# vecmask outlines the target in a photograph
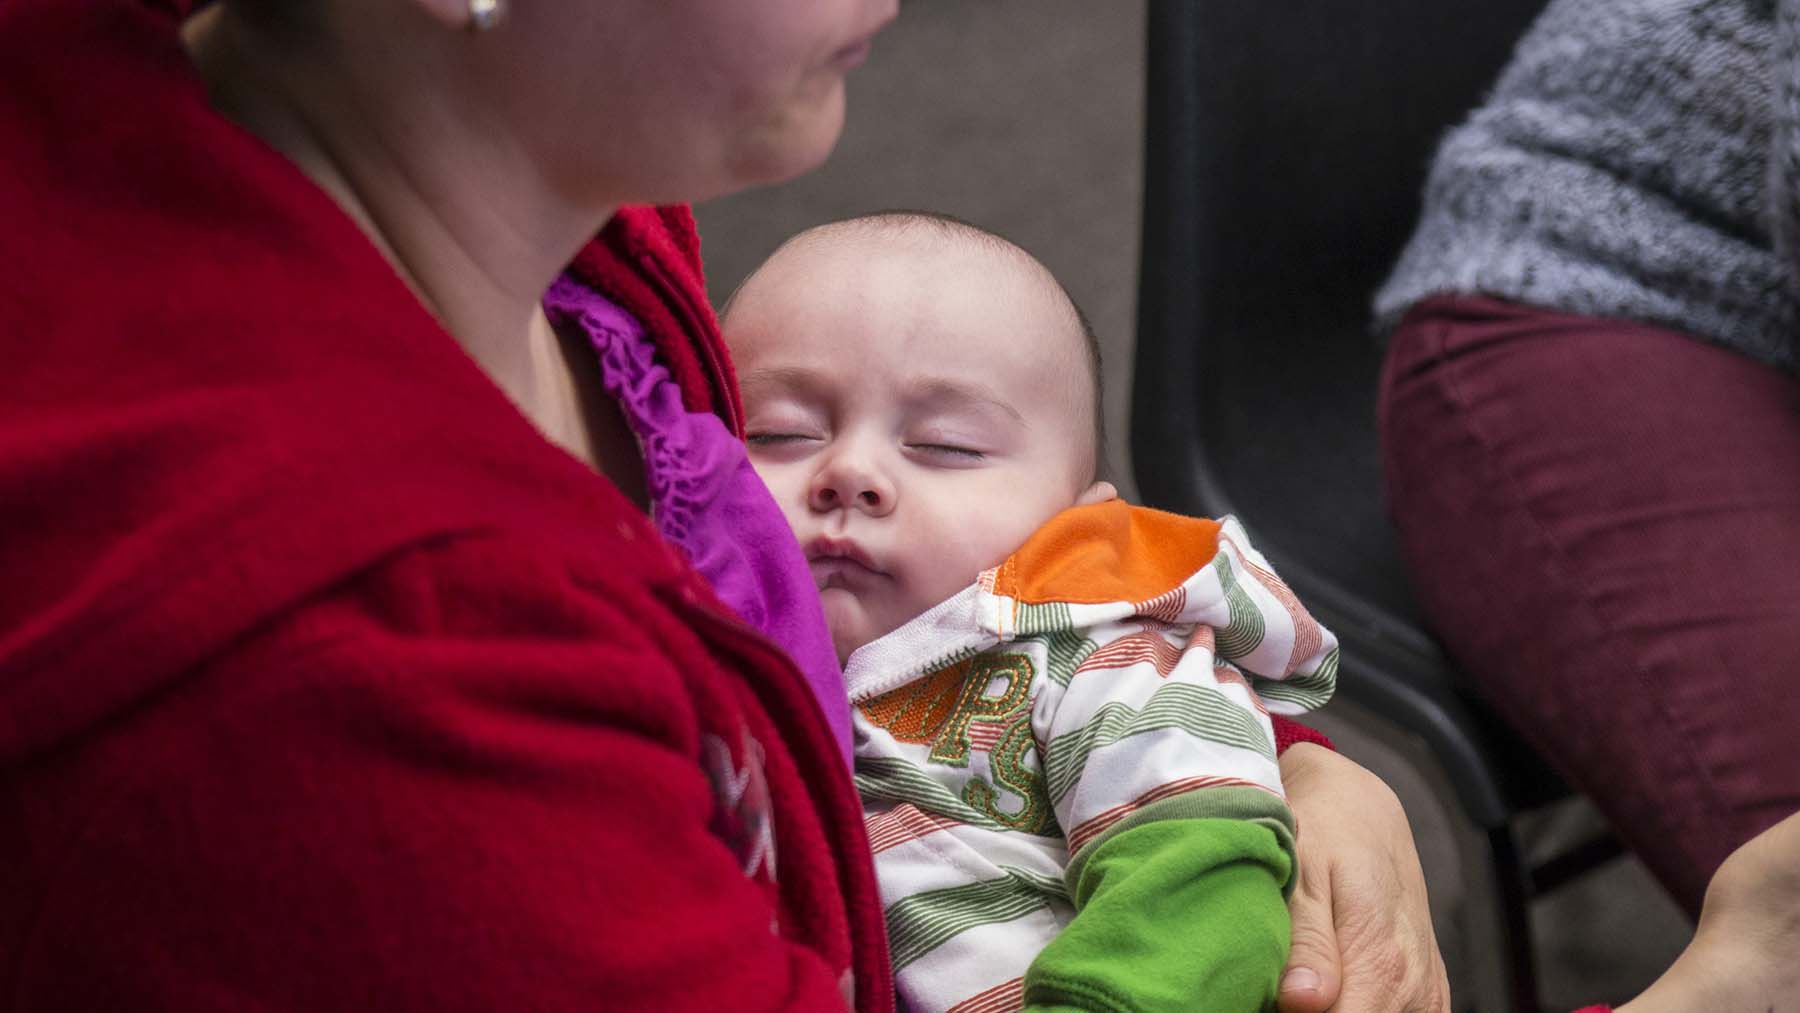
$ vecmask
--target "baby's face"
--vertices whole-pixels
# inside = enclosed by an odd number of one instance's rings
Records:
[[[1047,279],[1033,274],[1004,253],[939,238],[903,236],[802,241],[781,252],[737,295],[726,330],[742,381],[752,462],[773,492],[800,541],[821,596],[840,659],[961,589],[1017,549],[1041,523],[1095,491],[1089,485],[1094,457],[1091,382],[1078,326]]]

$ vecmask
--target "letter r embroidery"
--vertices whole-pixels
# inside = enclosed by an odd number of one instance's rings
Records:
[[[1006,726],[1028,708],[1033,669],[1028,658],[1019,654],[981,655],[970,662],[968,674],[952,714],[934,743],[929,755],[931,761],[958,767],[967,766],[973,744],[971,735],[980,730],[985,741],[994,742],[1005,733]],[[996,695],[990,695],[989,690],[998,680],[1002,683]]]

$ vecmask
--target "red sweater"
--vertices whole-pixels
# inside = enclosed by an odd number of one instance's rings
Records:
[[[0,8],[0,756],[0,992],[15,1009],[753,1010],[842,1008],[840,980],[854,968],[861,1009],[890,1008],[880,914],[854,790],[800,677],[777,651],[730,617],[612,486],[543,440],[418,304],[357,229],[283,159],[213,114],[177,43],[174,17],[124,0],[10,0]],[[597,280],[645,279],[631,308],[654,319],[659,288],[687,293],[662,305],[677,330],[697,293],[692,243],[678,213],[628,215],[585,260]],[[692,399],[731,414],[730,380],[716,343],[665,348]]]

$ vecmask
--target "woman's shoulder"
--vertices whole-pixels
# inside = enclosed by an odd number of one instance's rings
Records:
[[[0,567],[32,579],[5,582],[0,607],[0,696],[78,675],[56,701],[12,699],[0,724],[0,755],[48,742],[143,696],[251,630],[412,547],[481,532],[510,532],[571,556],[610,559],[604,591],[623,596],[679,569],[633,509],[597,476],[541,439],[420,304],[360,231],[287,162],[212,112],[163,15],[122,4],[32,3],[7,8],[6,17],[61,36],[67,45],[17,52],[0,73],[32,94],[55,80],[82,80],[82,88],[49,90],[31,117],[0,115],[0,217],[9,221],[0,248],[18,253],[0,286],[0,334],[13,350],[0,380],[0,513],[9,535],[0,545]],[[636,549],[618,533],[636,526]],[[55,149],[56,162],[25,154]]]

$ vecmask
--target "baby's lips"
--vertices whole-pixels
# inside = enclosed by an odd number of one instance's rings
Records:
[[[806,557],[810,563],[838,560],[846,561],[874,574],[884,575],[885,571],[869,552],[854,540],[821,535],[809,540],[804,547]]]

